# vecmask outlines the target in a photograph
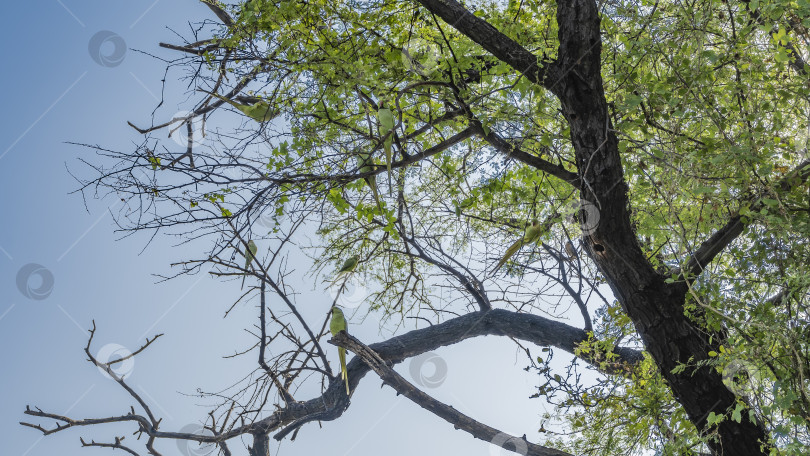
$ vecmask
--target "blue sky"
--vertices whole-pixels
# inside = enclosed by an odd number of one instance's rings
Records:
[[[79,437],[110,442],[114,436],[127,436],[124,442],[141,451],[143,442],[134,442],[133,427],[112,425],[68,430],[43,438],[38,431],[20,426],[26,404],[79,419],[124,414],[134,401],[86,360],[83,351],[93,318],[98,328],[92,351],[132,350],[157,333],[165,334],[131,366],[130,382],[163,420],[162,429],[176,431],[206,418],[205,400],[189,396],[199,388],[213,392],[233,383],[254,368],[254,358],[222,359],[253,342],[245,331],[256,319],[255,301],[240,305],[228,319],[221,318],[238,293],[238,284],[200,275],[159,283],[153,274],[171,274],[170,263],[200,253],[202,244],[174,245],[174,239],[159,236],[145,250],[147,235],[123,238],[116,230],[108,210],[117,210],[115,199],[88,199],[86,207],[69,172],[90,176],[78,159],[95,160],[94,152],[65,142],[91,143],[118,150],[131,150],[141,137],[126,125],[126,120],[147,125],[160,93],[165,64],[134,49],[169,58],[175,54],[157,46],[160,41],[179,42],[172,28],[188,37],[188,23],[214,17],[204,5],[192,0],[106,1],[47,0],[39,2],[11,2],[4,6],[6,23],[1,32],[5,47],[0,138],[0,186],[3,223],[0,232],[0,365],[0,433],[5,434],[3,454],[17,456],[101,454],[112,450],[80,448]],[[368,375],[361,383],[346,414],[337,421],[304,426],[295,442],[285,441],[272,452],[287,455],[328,451],[334,455],[379,455],[500,454],[500,450],[475,439],[421,409]],[[438,352],[447,365],[447,377],[429,393],[489,425],[536,441],[543,403],[528,399],[538,379],[522,370],[524,357],[503,337],[470,340]],[[158,112],[158,120],[186,108],[183,83],[169,84],[166,106]],[[369,344],[385,337],[374,319],[350,322],[352,332]],[[309,282],[301,284],[305,297],[326,306],[304,312],[316,316],[328,307],[329,295]],[[188,455],[172,441],[157,444],[164,455]],[[107,39],[94,59],[87,48],[101,31]],[[102,60],[124,42],[113,62]],[[235,441],[230,447],[235,454],[247,454]],[[176,82],[181,73],[170,72],[167,80]],[[407,362],[397,369],[407,377]]]

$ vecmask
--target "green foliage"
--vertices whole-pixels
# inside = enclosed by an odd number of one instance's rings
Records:
[[[285,120],[275,136],[262,124],[260,141],[246,140],[239,153],[216,157],[250,164],[235,182],[209,181],[209,189],[181,192],[171,179],[154,197],[170,193],[196,214],[208,200],[225,217],[251,229],[254,206],[269,207],[277,220],[311,220],[316,227],[319,266],[332,265],[349,252],[365,260],[356,268],[378,286],[366,302],[386,317],[436,311],[438,284],[449,272],[436,267],[438,259],[455,258],[487,280],[502,251],[522,235],[528,221],[559,218],[535,245],[522,247],[507,269],[509,284],[522,289],[511,296],[504,285],[504,305],[523,308],[522,297],[533,286],[520,280],[531,272],[544,271],[543,246],[584,233],[579,221],[567,215],[579,213],[579,193],[560,180],[521,163],[483,138],[492,132],[526,153],[570,171],[589,165],[575,161],[568,126],[554,97],[415,4],[389,1],[288,1],[250,0],[230,8],[236,24],[222,29],[202,59],[218,79],[221,67],[230,84],[244,83]],[[558,443],[578,454],[641,454],[649,449],[663,455],[684,455],[697,450],[722,420],[757,419],[768,425],[780,455],[803,454],[810,439],[810,375],[807,294],[810,284],[808,185],[789,171],[806,158],[810,77],[793,66],[810,27],[810,3],[804,0],[698,1],[617,0],[602,4],[602,75],[613,128],[618,136],[634,231],[650,262],[661,271],[676,271],[708,236],[737,215],[746,225],[744,233],[697,277],[689,277],[688,315],[705,327],[729,332],[722,350],[707,353],[708,360],[679,367],[682,371],[708,366],[725,373],[739,366],[752,367],[735,407],[723,414],[709,414],[707,430],[693,427],[648,357],[625,375],[606,375],[595,387],[565,398],[559,410],[572,437]],[[546,62],[557,56],[557,31],[554,2],[467,2],[467,7]],[[580,347],[581,354],[603,353],[617,341],[635,336],[630,320],[617,303],[601,306],[594,339]],[[378,206],[368,197],[369,186],[356,175],[362,172],[390,173],[394,193]],[[427,156],[420,156],[475,122],[484,132]],[[413,238],[432,247],[431,254],[415,250]],[[786,288],[790,296],[776,303],[767,299]],[[147,165],[157,169],[168,161],[149,156]],[[667,282],[682,280],[673,272]]]

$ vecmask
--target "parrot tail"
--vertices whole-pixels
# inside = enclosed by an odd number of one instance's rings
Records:
[[[392,149],[391,151],[393,133],[390,133],[389,139],[386,139],[384,147],[385,147],[386,161],[387,172],[388,180],[389,196],[392,196],[393,189],[392,180]]]
[[[341,375],[344,379],[346,388],[347,397],[350,393],[348,378],[346,364],[346,354],[345,349],[341,348],[339,350],[339,355],[341,367]]]
[[[329,287],[332,287],[336,285],[342,278],[346,277],[349,273],[344,271],[345,272],[338,272],[335,277],[330,283]]]
[[[507,250],[504,256],[498,263],[495,268],[494,272],[496,272],[521,248],[524,242],[522,238],[511,245]]]
[[[376,182],[372,180],[370,180],[375,178],[372,176],[371,178],[366,180],[370,189],[373,197],[380,212],[382,213],[382,208],[381,203],[379,198],[379,194],[377,188]]]

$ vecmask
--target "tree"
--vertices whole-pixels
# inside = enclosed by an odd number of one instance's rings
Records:
[[[285,254],[298,249],[292,233],[317,226],[313,255],[321,272],[330,274],[353,254],[358,264],[333,283],[337,303],[349,280],[357,274],[376,286],[367,303],[387,318],[419,318],[432,324],[370,346],[342,332],[329,341],[353,352],[347,372],[352,393],[370,370],[412,401],[476,437],[531,455],[598,454],[738,455],[805,454],[810,440],[808,285],[810,214],[807,152],[810,68],[806,63],[810,6],[807,2],[703,0],[694,2],[564,0],[560,2],[346,1],[251,0],[231,6],[205,1],[222,24],[204,23],[193,43],[160,45],[184,55],[170,65],[188,68],[197,102],[188,114],[139,130],[145,141],[133,152],[100,151],[83,189],[108,189],[141,209],[119,220],[127,230],[167,230],[211,241],[206,256],[184,262],[184,274],[210,266],[219,278],[248,276],[261,300],[257,349],[262,376],[250,385],[255,394],[227,399],[210,414],[208,437],[166,431],[123,378],[117,378],[144,412],[83,421],[28,408],[27,415],[58,420],[56,429],[28,423],[46,434],[77,426],[133,420],[154,455],[156,439],[184,439],[216,443],[227,456],[229,438],[253,435],[252,455],[268,455],[270,434],[277,440],[296,434],[305,423],[338,419],[350,403],[342,380],[324,353],[328,304],[322,322],[306,321],[298,311],[286,280]],[[537,443],[504,434],[433,399],[393,371],[390,366],[427,351],[482,335],[506,336],[527,343],[528,366],[546,380],[536,393],[559,405],[556,417],[571,434]],[[201,137],[200,122],[213,123],[232,104],[243,123],[232,132]],[[318,375],[323,394],[302,402],[290,393],[307,372]],[[171,136],[185,130],[188,147],[183,155],[161,149],[155,132],[168,130]],[[550,308],[570,303],[582,316],[581,328],[541,315]],[[552,372],[549,347],[573,356],[568,371]],[[248,242],[255,240],[270,251],[243,266]],[[584,381],[577,372],[582,362],[600,375],[597,381]],[[260,418],[270,394],[278,398],[278,409]],[[273,358],[266,357],[268,343],[288,348]],[[509,246],[511,255],[501,269],[494,268]],[[265,304],[271,292],[285,309]],[[87,446],[126,447],[119,440]],[[90,361],[116,375],[90,353]],[[273,221],[270,231],[256,223]]]

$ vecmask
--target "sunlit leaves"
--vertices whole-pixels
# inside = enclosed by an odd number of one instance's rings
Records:
[[[473,123],[527,154],[571,171],[591,169],[592,162],[575,162],[568,125],[556,98],[414,3],[387,1],[284,1],[250,0],[231,9],[237,23],[218,34],[220,49],[203,54],[214,79],[229,87],[252,78],[245,90],[273,103],[283,114],[283,125],[267,126],[227,159],[242,175],[228,175],[182,200],[182,206],[230,219],[243,216],[249,226],[255,209],[267,210],[279,220],[290,214],[289,206],[303,201],[315,220],[319,265],[331,264],[349,251],[365,258],[358,270],[376,287],[367,301],[385,316],[411,316],[447,302],[431,299],[435,284],[448,273],[436,267],[435,256],[470,268],[490,286],[502,283],[489,267],[532,220],[563,214],[542,239],[550,244],[584,234],[569,216],[589,182],[576,189],[495,149],[479,135],[425,157],[420,155]],[[808,405],[805,364],[807,360],[807,308],[799,304],[808,286],[810,219],[806,185],[790,173],[806,156],[810,83],[794,66],[797,52],[803,52],[801,30],[810,10],[807,1],[756,0],[746,3],[711,0],[694,2],[615,0],[602,3],[602,76],[611,122],[604,126],[617,134],[633,229],[648,260],[670,284],[687,280],[691,292],[686,309],[699,325],[729,333],[722,349],[708,353],[708,367],[722,370],[735,361],[768,361],[759,385],[749,392],[757,402],[708,416],[709,425],[766,416],[788,452],[793,438],[807,439],[807,429],[791,430]],[[648,359],[625,377],[610,378],[599,388],[565,398],[577,448],[597,448],[605,454],[652,449],[675,455],[698,449],[703,434],[692,426]],[[470,10],[534,53],[544,65],[557,55],[557,25],[553,1],[466,2]],[[676,272],[712,233],[738,215],[746,226],[741,237],[696,276],[684,279]],[[599,342],[580,346],[580,354],[596,355],[636,334],[630,320],[617,302],[596,309]],[[523,249],[503,280],[515,279],[516,294],[537,292],[536,284],[520,282],[530,271],[544,273],[540,246]],[[383,202],[377,206],[364,179],[382,178],[385,164],[391,164],[392,192],[380,184]],[[797,297],[778,306],[767,299],[785,288],[797,290]],[[153,157],[144,165],[163,174],[161,158]],[[503,305],[512,305],[510,291],[504,291]],[[218,66],[226,51],[231,56],[222,69]]]

